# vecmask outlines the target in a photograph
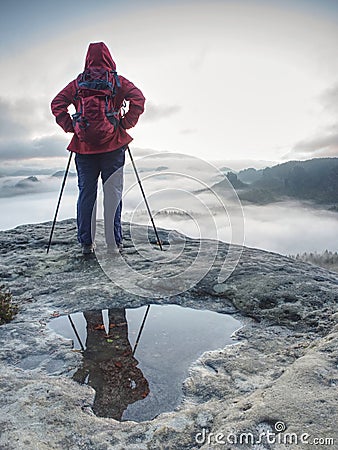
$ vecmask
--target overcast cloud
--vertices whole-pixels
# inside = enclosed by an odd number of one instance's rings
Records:
[[[49,111],[49,102],[34,98],[26,97],[20,100],[16,99],[0,98],[0,159],[3,168],[4,162],[9,161],[17,160],[16,170],[26,159],[37,158],[62,157],[65,153],[65,149],[69,140],[69,135],[57,134],[53,119]]]
[[[158,105],[154,104],[151,102],[147,102],[146,105],[146,110],[143,117],[142,116],[142,121],[154,121],[169,117],[176,114],[181,111],[181,106],[177,105]]]
[[[62,134],[49,111],[50,100],[83,69],[85,53],[89,42],[103,40],[110,48],[117,63],[117,70],[142,90],[147,100],[146,112],[131,133],[138,147],[178,152],[218,159],[224,158],[278,160],[301,142],[307,142],[316,130],[324,129],[333,122],[333,111],[320,112],[319,94],[324,91],[336,98],[336,91],[328,92],[337,85],[338,61],[336,55],[338,32],[338,16],[336,2],[328,1],[278,0],[271,2],[263,0],[214,1],[206,2],[194,1],[121,1],[93,3],[88,0],[83,1],[78,15],[72,15],[80,3],[75,0],[67,9],[72,18],[64,17],[66,0],[47,5],[44,1],[20,2],[5,0],[2,10],[0,36],[2,41],[1,64],[5,68],[0,96],[11,103],[4,114],[0,104],[0,116],[4,119],[2,129],[7,136],[16,131],[14,139],[25,138],[29,139]],[[332,155],[332,145],[319,151]],[[12,29],[24,30],[16,35]],[[310,152],[303,157],[312,157]]]
[[[299,141],[294,145],[291,151],[284,156],[284,159],[298,157],[302,159],[308,159],[316,157],[338,157],[338,83],[336,83],[324,91],[319,97],[319,102],[318,115],[325,115],[329,117],[331,124],[324,127],[319,127],[317,133],[310,135]]]
[[[328,89],[321,95],[320,99],[323,105],[324,109],[326,109],[331,112],[333,112],[337,114],[337,123],[338,121],[338,82]]]
[[[7,99],[0,98],[0,139],[11,139],[26,135],[30,131],[26,121],[19,120],[17,108],[11,103]]]
[[[14,160],[12,159],[23,160],[33,158],[59,157],[64,155],[67,142],[64,138],[54,135],[31,139],[27,138],[2,140],[0,142],[0,160]]]
[[[338,157],[338,133],[337,128],[334,130],[331,129],[322,131],[318,136],[314,136],[299,142],[294,146],[292,151],[286,155],[285,154],[285,159],[287,159],[295,157],[299,157],[308,159],[316,157]]]

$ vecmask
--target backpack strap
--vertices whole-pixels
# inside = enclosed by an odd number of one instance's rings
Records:
[[[76,91],[73,98],[73,101],[77,101],[79,100],[79,96],[78,94],[79,92],[78,87],[76,87]],[[77,85],[77,81],[76,84]]]
[[[121,87],[120,81],[118,75],[116,71],[112,71],[111,73],[113,74],[115,81],[116,87],[119,88]]]

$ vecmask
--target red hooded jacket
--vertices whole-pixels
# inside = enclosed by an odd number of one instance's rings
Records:
[[[126,130],[135,126],[140,116],[144,110],[145,99],[142,93],[134,84],[123,77],[119,76],[121,87],[117,89],[116,95],[114,98],[115,109],[118,110],[122,107],[124,100],[129,101],[129,107],[128,111],[122,119],[118,128],[112,135],[111,140],[101,145],[94,148],[89,144],[80,141],[75,133],[67,149],[74,152],[85,154],[102,153],[115,150],[130,143],[133,140]],[[69,83],[61,92],[56,95],[51,104],[52,113],[56,117],[56,121],[65,132],[74,132],[72,120],[68,110],[69,105],[73,104],[78,112],[79,108],[79,100],[76,99],[77,87],[77,78]],[[116,65],[107,47],[103,42],[90,44],[87,52],[85,64],[85,70],[90,69],[102,69],[110,72],[116,70]]]

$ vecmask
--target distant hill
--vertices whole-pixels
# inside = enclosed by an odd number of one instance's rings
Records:
[[[15,184],[15,187],[20,188],[21,188],[25,189],[30,187],[34,183],[39,183],[39,181],[37,177],[33,176],[30,176],[26,178],[22,180],[21,180]]]
[[[242,182],[247,183],[252,183],[259,180],[260,179],[262,175],[261,174],[263,169],[260,169],[258,170],[254,168],[246,168],[248,169],[241,170],[241,171],[237,173],[238,177]]]
[[[59,178],[64,177],[65,173],[65,171],[63,170],[61,170],[56,172],[51,176],[54,177]],[[76,177],[76,174],[73,172],[69,171],[67,176],[70,177]]]
[[[257,203],[268,203],[280,200],[286,197],[302,200],[309,200],[319,204],[324,204],[328,206],[333,210],[337,209],[338,201],[338,158],[317,158],[304,161],[291,161],[262,169],[257,170],[253,168],[242,170],[236,174],[229,172],[227,176],[229,180],[236,190],[241,200]]]

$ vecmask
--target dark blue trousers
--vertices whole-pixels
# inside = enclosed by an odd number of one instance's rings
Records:
[[[78,177],[78,183],[79,193],[77,205],[77,213],[78,241],[82,244],[90,244],[94,242],[95,235],[96,213],[96,206],[98,179],[100,175],[103,183],[103,193],[105,237],[107,245],[118,245],[122,243],[122,229],[121,222],[122,202],[123,180],[123,168],[125,161],[125,147],[108,153],[90,154],[76,154],[75,160]]]

